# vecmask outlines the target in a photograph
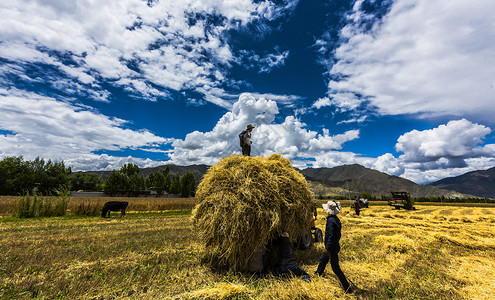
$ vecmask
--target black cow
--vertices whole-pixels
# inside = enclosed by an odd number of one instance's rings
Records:
[[[128,204],[128,202],[122,201],[110,201],[105,203],[102,209],[102,217],[106,217],[107,213],[109,218],[110,216],[110,211],[121,211],[121,217],[125,215],[125,209],[127,208]]]

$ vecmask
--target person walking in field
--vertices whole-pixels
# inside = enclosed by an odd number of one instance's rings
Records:
[[[358,216],[360,215],[360,202],[356,200],[354,203],[355,214]]]
[[[353,293],[349,283],[346,278],[339,265],[339,261],[338,254],[340,250],[341,226],[342,228],[341,222],[337,215],[341,210],[340,202],[329,201],[322,205],[324,210],[328,213],[326,224],[325,237],[324,242],[325,248],[319,259],[319,264],[315,273],[316,274],[321,276],[323,273],[329,260],[333,271],[339,279],[346,293]]]
[[[252,130],[254,128],[256,128],[250,124],[248,124],[246,130],[243,130],[239,135],[240,141],[240,145],[242,148],[242,155],[250,156],[251,150],[252,140],[251,142]]]

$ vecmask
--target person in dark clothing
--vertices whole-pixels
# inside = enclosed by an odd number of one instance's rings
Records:
[[[360,202],[356,200],[354,203],[355,213],[358,217],[360,214]]]
[[[246,130],[242,131],[239,136],[240,140],[240,144],[242,148],[242,155],[250,156],[251,150],[252,140],[251,142],[252,131],[255,127],[250,124],[248,124]]]
[[[319,259],[319,264],[315,273],[318,275],[322,275],[329,260],[333,271],[339,279],[346,293],[353,293],[349,283],[346,278],[339,265],[338,253],[340,250],[341,226],[342,227],[340,220],[336,214],[340,213],[341,207],[339,202],[328,201],[327,203],[323,205],[324,210],[328,213],[326,225],[324,244],[325,242],[325,248]]]
[[[274,240],[270,243],[271,245],[263,258],[263,269],[262,274],[266,274],[269,266],[270,265],[271,253],[273,246],[278,245],[278,261],[279,273],[282,275],[288,275],[292,274],[298,277],[307,282],[309,282],[310,278],[309,274],[302,269],[297,263],[294,254],[294,249],[292,243],[289,238],[289,234],[287,232],[283,232],[280,237]]]

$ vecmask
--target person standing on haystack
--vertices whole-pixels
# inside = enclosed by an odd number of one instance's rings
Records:
[[[243,130],[239,135],[240,141],[240,145],[242,148],[242,155],[250,156],[251,150],[251,143],[252,145],[251,137],[251,133],[253,128],[256,128],[250,124],[248,124],[246,130]]]
[[[319,259],[319,264],[315,273],[316,274],[321,276],[323,273],[328,262],[330,261],[332,269],[339,279],[346,293],[353,293],[349,283],[346,278],[339,265],[338,253],[340,250],[341,226],[342,228],[341,222],[337,215],[341,210],[340,202],[329,201],[322,205],[324,210],[328,213],[326,225],[324,245],[325,243],[325,248]]]

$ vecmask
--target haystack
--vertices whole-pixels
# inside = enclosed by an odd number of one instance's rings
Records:
[[[253,254],[267,243],[270,239],[278,237],[280,232],[287,231],[294,240],[307,230],[312,211],[312,196],[305,179],[301,174],[291,167],[290,161],[277,154],[265,158],[234,155],[223,159],[218,163],[210,168],[199,185],[196,194],[197,204],[193,212],[194,225],[199,235],[200,240],[206,248],[210,261],[233,270],[246,270],[249,260]]]

